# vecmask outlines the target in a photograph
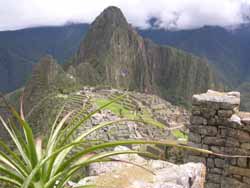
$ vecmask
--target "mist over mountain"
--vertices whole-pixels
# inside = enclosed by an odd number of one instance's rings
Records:
[[[30,28],[21,30],[13,31],[0,32],[1,52],[0,61],[1,79],[0,90],[6,92],[11,91],[20,87],[30,78],[32,68],[43,55],[50,54],[61,63],[69,61],[73,58],[78,58],[78,61],[93,61],[92,53],[102,55],[108,50],[109,46],[102,46],[105,44],[110,45],[108,41],[111,40],[110,35],[110,29],[108,25],[99,24],[99,27],[103,27],[106,33],[105,37],[98,33],[94,34],[97,30],[90,32],[94,36],[87,37],[86,41],[95,41],[95,43],[89,42],[82,43],[90,26],[89,24],[72,24],[63,26]],[[181,49],[207,60],[219,79],[229,88],[246,88],[240,85],[250,81],[250,68],[249,61],[250,57],[249,53],[250,47],[249,43],[250,38],[248,34],[250,29],[249,24],[242,24],[233,29],[230,29],[217,26],[205,26],[199,29],[185,30],[173,30],[157,29],[158,21],[156,17],[149,20],[152,28],[144,30],[136,29],[143,38],[148,38],[159,44],[171,46]],[[121,20],[117,20],[122,27],[127,24],[125,18]],[[99,79],[98,76],[91,78],[93,74],[89,74],[90,80]],[[144,41],[145,46],[150,46],[151,42]],[[122,18],[124,16],[116,16],[116,19]],[[134,33],[136,31],[129,25]],[[80,45],[84,46],[81,49],[79,50]],[[85,63],[80,66],[86,66]],[[101,65],[97,64],[97,68]],[[130,41],[130,38],[125,39]],[[90,47],[90,44],[95,46]],[[92,25],[97,22],[96,20]]]
[[[94,0],[84,0],[86,1],[77,0],[72,3],[71,1],[63,0],[45,0],[41,1],[29,0],[23,0],[21,4],[19,0],[10,0],[6,1],[1,1],[0,12],[1,12],[0,23],[0,30],[17,29],[40,25],[60,25],[69,21],[92,23],[102,10],[109,6],[116,6],[120,8],[129,22],[135,27],[142,28],[150,28],[150,24],[148,20],[153,17],[158,19],[157,24],[159,28],[170,29],[168,28],[181,29],[191,29],[203,27],[204,25],[221,26],[237,25],[238,24],[249,22],[250,0],[206,0],[202,1],[196,0],[190,0],[186,1],[180,0],[157,0],[153,1],[149,0],[124,1],[104,0],[106,1]]]
[[[85,36],[81,41],[79,46],[69,62],[63,65],[64,69],[51,58],[43,58],[33,71],[32,77],[25,87],[26,98],[30,101],[33,97],[35,101],[41,95],[47,91],[62,92],[75,84],[77,86],[82,86],[86,85],[95,86],[106,86],[133,91],[146,92],[144,93],[156,94],[172,102],[186,106],[190,105],[191,97],[194,93],[204,92],[209,88],[220,88],[221,84],[217,78],[215,73],[205,60],[193,55],[169,46],[161,46],[151,41],[140,36],[137,32],[127,21],[120,9],[113,7],[109,7],[102,12],[91,25]],[[74,83],[68,84],[63,82],[57,78],[65,79],[71,78]],[[55,77],[59,81],[48,81]]]

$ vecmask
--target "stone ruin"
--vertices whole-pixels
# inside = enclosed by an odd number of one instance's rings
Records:
[[[222,93],[209,90],[207,93],[193,96],[191,121],[189,127],[190,132],[189,135],[189,145],[209,150],[220,154],[250,156],[250,113],[239,111],[240,103],[240,92],[234,92]],[[207,169],[206,182],[205,188],[250,188],[250,157],[221,157],[188,151],[187,161],[197,162],[201,162],[205,164]]]

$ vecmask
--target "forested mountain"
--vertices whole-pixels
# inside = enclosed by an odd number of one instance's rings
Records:
[[[201,57],[207,58],[212,65],[218,70],[225,81],[231,86],[236,87],[243,82],[250,81],[250,53],[249,55],[250,47],[250,25],[242,25],[235,29],[228,29],[220,27],[212,26],[206,26],[198,29],[188,30],[174,31],[170,31],[158,29],[141,30],[140,33],[143,36],[151,39],[157,43],[171,45],[184,50],[192,53]]]
[[[105,84],[117,88],[122,88],[130,90],[135,90],[148,93],[155,93],[173,102],[185,103],[188,104],[193,94],[205,91],[209,88],[213,88],[219,85],[213,72],[205,60],[192,55],[180,50],[167,46],[161,46],[140,36],[132,26],[127,23],[126,19],[120,10],[115,7],[110,7],[102,12],[91,25],[90,28],[82,42],[70,69],[81,84],[96,85]]]
[[[6,31],[0,32],[0,91],[6,92],[14,90],[22,86],[29,79],[31,72],[33,64],[37,63],[39,59],[43,56],[47,54],[51,55],[57,59],[59,63],[63,63],[69,59],[74,54],[80,43],[84,35],[87,30],[88,26],[87,24],[75,24],[71,25],[67,25],[58,27],[40,27],[20,30],[14,31]]]

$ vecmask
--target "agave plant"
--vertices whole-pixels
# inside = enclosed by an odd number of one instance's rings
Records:
[[[102,150],[120,145],[137,144],[156,144],[180,147],[185,149],[189,149],[210,154],[213,152],[181,145],[173,141],[167,141],[129,140],[108,142],[102,141],[87,140],[86,137],[92,133],[104,127],[126,121],[135,121],[150,124],[162,128],[162,126],[154,122],[148,122],[140,118],[128,119],[119,119],[114,121],[104,122],[88,130],[69,142],[66,140],[76,131],[78,127],[85,123],[91,116],[112,103],[120,99],[120,96],[112,101],[89,113],[83,117],[80,121],[76,122],[73,120],[66,123],[72,113],[71,111],[59,121],[62,109],[55,120],[46,143],[40,138],[35,139],[31,128],[24,118],[21,107],[20,116],[13,107],[9,107],[15,119],[7,122],[0,116],[0,121],[9,134],[16,148],[16,153],[4,142],[0,140],[0,146],[3,148],[0,151],[0,173],[2,174],[0,177],[0,181],[6,182],[14,187],[27,188],[63,188],[78,170],[92,163],[109,161],[112,160],[111,156],[123,154],[141,154],[148,155],[150,154],[132,150],[126,151],[112,151]],[[92,143],[88,146],[79,151],[72,154],[71,152],[75,147],[79,147],[82,143]]]

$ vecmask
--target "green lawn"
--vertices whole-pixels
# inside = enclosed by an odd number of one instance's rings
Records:
[[[105,108],[111,111],[116,115],[121,117],[132,118],[140,117],[140,116],[149,123],[151,122],[156,125],[163,126],[164,126],[163,124],[153,119],[152,115],[147,109],[143,109],[141,113],[136,113],[132,111],[130,111],[125,108],[120,104],[114,102]],[[100,98],[96,98],[98,99],[94,99],[94,101],[97,105],[99,107],[104,105],[111,101],[110,99]]]
[[[130,117],[134,117],[134,113],[126,109],[121,105],[117,103],[113,103],[111,104],[104,109],[107,109],[111,111],[118,116]],[[98,106],[99,107],[104,105],[112,101],[110,99],[98,98],[99,99],[95,99],[95,102]]]

